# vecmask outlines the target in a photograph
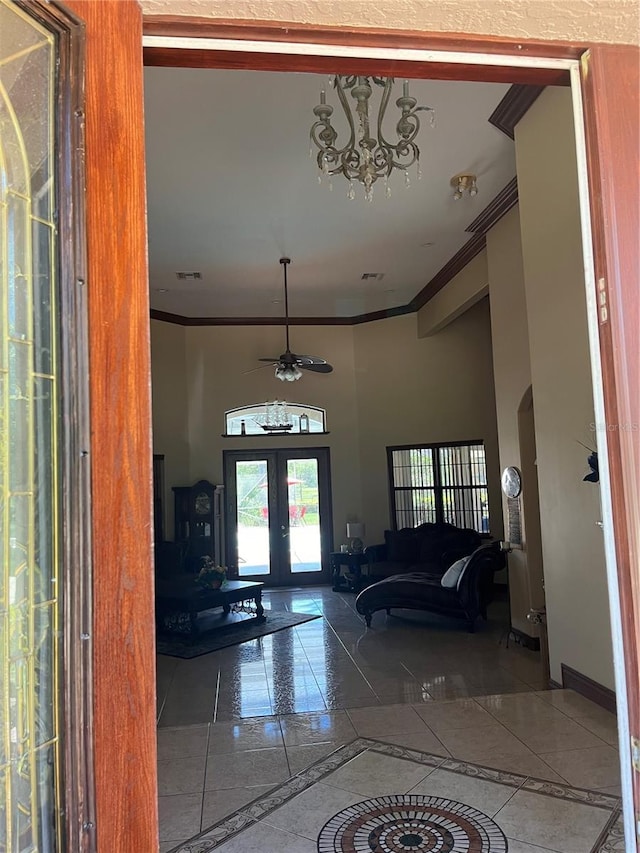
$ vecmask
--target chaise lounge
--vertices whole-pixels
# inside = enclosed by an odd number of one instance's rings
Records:
[[[428,611],[466,621],[469,631],[474,633],[476,622],[479,616],[486,618],[486,609],[492,598],[494,573],[505,566],[505,555],[500,549],[498,542],[479,546],[466,560],[457,579],[452,578],[453,586],[443,586],[443,582],[450,582],[446,575],[413,572],[391,576],[369,586],[359,593],[356,599],[356,609],[364,618],[370,628],[373,613],[384,609],[389,615],[392,609],[415,609]]]

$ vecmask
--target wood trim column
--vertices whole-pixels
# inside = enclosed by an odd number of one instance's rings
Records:
[[[632,46],[601,45],[591,48],[583,63],[584,95],[596,281],[598,285],[600,347],[602,364],[606,423],[595,426],[607,430],[613,511],[631,736],[640,737],[640,575],[640,346],[638,340],[640,321],[640,201],[638,193],[638,158],[640,151],[640,49]],[[640,773],[634,771],[634,798],[636,814],[640,816]]]
[[[142,14],[136,0],[64,0],[86,25],[86,157],[89,333],[93,551],[95,779],[97,848],[101,851],[154,853],[158,848],[155,713],[156,708],[152,544],[152,472],[149,325],[143,107]]]

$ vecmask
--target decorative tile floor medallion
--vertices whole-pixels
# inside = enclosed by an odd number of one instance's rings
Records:
[[[442,798],[413,795],[397,795],[369,799],[347,808],[335,815],[323,828],[318,839],[318,853],[453,853],[507,853],[506,838],[498,826],[485,814],[465,804]]]
[[[311,849],[324,853],[504,853],[514,846],[524,849],[543,849],[552,853],[625,853],[619,797],[593,790],[582,789],[360,737],[241,808],[193,838],[171,849],[171,853],[275,853],[276,848],[291,853],[309,853]],[[395,783],[415,786],[420,778],[426,781],[433,772],[456,777],[467,786],[476,783],[503,791],[492,817],[469,805],[450,799],[412,791],[358,799],[353,777],[339,776],[357,760],[375,761],[383,771],[385,758],[400,760],[406,781]],[[299,816],[308,813],[316,789],[322,797],[322,790],[351,800],[351,804],[341,809],[311,833]],[[302,795],[307,798],[294,817],[278,818],[279,810],[289,807]],[[261,832],[269,833],[271,847],[262,845]],[[370,774],[364,781],[371,784]]]

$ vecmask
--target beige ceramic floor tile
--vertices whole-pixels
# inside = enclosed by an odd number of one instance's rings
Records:
[[[406,793],[431,772],[431,768],[398,758],[386,756],[376,752],[368,750],[324,778],[323,783],[370,797],[383,796],[389,794]]]
[[[615,716],[604,709],[595,709],[589,716],[585,717],[580,716],[574,717],[574,721],[585,728],[608,744],[617,748],[619,743],[618,736],[617,720]]]
[[[372,738],[374,740],[405,747],[411,749],[436,755],[446,757],[451,755],[434,733],[425,726],[424,731],[414,732],[408,732],[405,734],[387,734]]]
[[[612,786],[604,786],[597,789],[603,793],[612,795],[617,797],[621,797],[621,782]]]
[[[200,829],[200,821],[202,805],[202,793],[196,794],[187,794],[168,796],[162,796],[158,797],[159,821],[159,833],[161,841],[176,839],[183,841],[198,833]]]
[[[565,853],[586,853],[590,851],[610,815],[609,811],[525,791],[518,791],[514,796],[497,814],[494,818],[507,837]]]
[[[321,742],[332,741],[345,743],[356,738],[356,732],[350,720],[345,711],[329,711],[321,713],[287,715],[280,718],[285,746],[295,746]]]
[[[517,789],[507,786],[448,771],[438,768],[431,773],[414,788],[409,793],[414,794],[420,794],[428,796],[437,796],[446,798],[469,805],[490,816],[494,815],[515,793]]]
[[[566,750],[550,753],[543,753],[540,757],[572,785],[579,787],[598,788],[613,786],[620,783],[620,769],[618,752],[608,745],[593,748],[572,750]]]
[[[312,840],[316,839],[321,829],[329,819],[342,810],[362,800],[362,795],[324,784],[318,783],[313,786],[264,818],[263,822],[282,829],[288,829],[295,828],[297,834],[304,836]]]
[[[202,808],[202,817],[201,830],[205,830],[228,815],[238,810],[263,794],[272,789],[273,785],[258,785],[250,787],[228,789],[204,792]]]
[[[564,852],[556,849],[552,850],[549,848],[544,848],[516,840],[512,839],[508,839],[508,849],[509,853],[562,853]]]
[[[501,724],[495,722],[490,725],[485,725],[472,729],[438,730],[438,737],[453,756],[462,760],[483,763],[483,759],[496,754],[529,754],[530,750]]]
[[[415,710],[419,715],[433,731],[473,728],[484,725],[492,724],[493,720],[486,710],[473,699],[460,699],[452,701],[434,702],[415,706]]]
[[[172,728],[163,728],[157,731],[158,761],[163,761],[194,756],[203,756],[206,751],[209,732],[209,724],[192,726]]]
[[[274,785],[285,780],[290,776],[284,748],[278,749],[249,750],[240,755],[236,753],[216,755],[210,755],[207,764],[205,791],[234,788],[241,788],[257,784]]]
[[[164,704],[158,726],[163,727],[171,727],[188,726],[200,724],[206,724],[212,721],[214,712],[215,700],[215,687],[207,687],[185,690],[177,692],[173,684],[171,690]]]
[[[315,842],[260,822],[245,830],[230,840],[215,847],[216,853],[256,853],[291,853],[317,853],[317,846]]]
[[[593,713],[597,714],[600,709],[599,706],[572,690],[566,689],[539,691],[535,694],[544,701],[548,702],[568,716],[572,717],[581,716],[588,716]]]
[[[390,705],[392,706],[352,709],[348,711],[349,716],[358,736],[363,737],[379,738],[383,735],[425,731],[427,725],[410,705]]]
[[[194,793],[201,793],[203,789],[206,757],[203,755],[158,762],[158,784],[159,796]]]
[[[341,743],[330,742],[322,743],[285,747],[291,775],[295,775],[333,752],[341,746]]]
[[[280,748],[284,746],[280,725],[277,717],[266,717],[255,720],[239,720],[235,722],[217,722],[212,724],[209,742],[209,754],[218,754],[229,753],[246,750],[266,748]]]
[[[535,722],[519,722],[504,721],[504,725],[536,754],[565,750],[580,749],[603,746],[603,742],[601,740],[571,719],[565,717],[563,720],[539,720]]]
[[[537,696],[526,693],[518,693],[509,695],[491,695],[475,700],[494,717],[501,722],[527,723],[542,721],[566,721],[567,716],[550,703],[544,701]]]
[[[544,780],[563,783],[567,781],[553,770],[540,758],[528,750],[526,753],[514,755],[510,754],[492,753],[476,763],[492,768]]]

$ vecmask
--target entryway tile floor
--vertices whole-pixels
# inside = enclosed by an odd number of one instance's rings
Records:
[[[485,628],[472,636],[452,623],[415,614],[403,619],[376,614],[368,632],[353,609],[353,597],[321,589],[270,592],[267,606],[318,609],[324,618],[190,661],[159,657],[159,713],[158,752],[161,852],[201,853],[218,848],[226,853],[341,851],[329,827],[318,848],[317,834],[331,817],[368,799],[406,794],[440,798],[478,811],[507,838],[509,853],[584,853],[625,850],[618,814],[619,778],[615,717],[572,691],[543,689],[538,655],[511,643],[507,649],[498,607]],[[500,853],[500,839],[476,848],[478,853]]]

